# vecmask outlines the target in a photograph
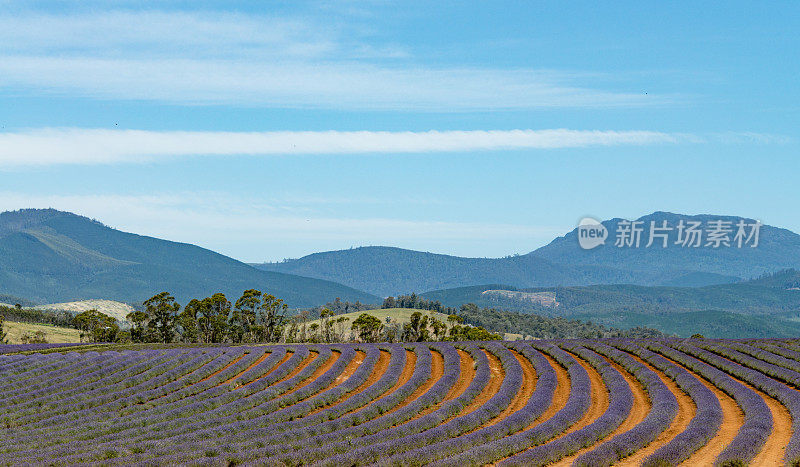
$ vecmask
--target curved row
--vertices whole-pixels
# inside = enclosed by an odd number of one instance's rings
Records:
[[[590,465],[611,465],[621,461],[649,466],[689,463],[759,463],[779,455],[789,466],[800,461],[800,346],[792,340],[659,340],[586,339],[514,342],[292,345],[116,350],[111,346],[23,347],[0,346],[0,465],[101,463],[111,465],[205,463],[306,465]]]

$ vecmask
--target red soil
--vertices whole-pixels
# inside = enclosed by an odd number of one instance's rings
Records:
[[[693,400],[685,392],[681,390],[673,380],[640,358],[634,355],[629,355],[655,372],[676,397],[678,402],[678,411],[673,421],[667,429],[658,436],[654,442],[627,458],[619,465],[638,465],[659,448],[670,441],[685,430],[696,414],[697,408]]]
[[[196,383],[195,384],[204,382],[205,381],[212,378],[228,368],[236,363],[242,359],[247,354],[244,354],[233,360],[219,370],[211,374],[200,380]]]
[[[265,353],[244,370],[236,375],[232,377],[220,384],[227,384],[237,379],[246,373],[254,368],[266,359],[270,355],[269,353]]]
[[[414,391],[409,396],[405,401],[386,413],[388,415],[408,405],[425,393],[443,376],[444,372],[443,356],[438,352],[432,350],[431,373],[427,381],[421,385]]]
[[[337,351],[332,351],[331,355],[325,363],[318,368],[307,378],[283,394],[285,396],[303,388],[312,383],[323,374],[329,370],[336,362],[341,357],[341,353]],[[317,353],[317,358],[320,356]]]
[[[536,374],[533,366],[528,359],[511,349],[511,352],[519,362],[522,368],[523,375],[522,384],[519,390],[509,406],[496,417],[489,421],[483,426],[492,426],[500,422],[514,413],[524,408],[534,391],[536,386]]]

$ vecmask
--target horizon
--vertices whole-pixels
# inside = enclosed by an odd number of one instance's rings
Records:
[[[791,214],[800,201],[795,178],[800,173],[796,52],[800,47],[792,19],[800,12],[798,3],[768,4],[754,10],[745,2],[731,2],[723,11],[645,1],[599,6],[587,2],[577,5],[464,2],[460,4],[309,2],[264,6],[231,2],[160,2],[143,7],[138,2],[8,2],[0,16],[0,174],[0,211],[27,206],[77,212],[125,231],[197,245],[249,262],[273,261],[365,245],[381,245],[467,257],[501,257],[535,250],[576,227],[581,218],[634,218],[653,211],[732,213],[800,233],[800,220]]]
[[[227,255],[231,258],[246,264],[260,264],[279,263],[296,260],[313,254],[352,250],[362,248],[391,248],[430,254],[460,257],[459,256],[430,250],[414,250],[393,245],[385,244],[383,245],[359,245],[331,250],[314,251],[302,256],[294,257],[285,257],[278,260],[268,261],[252,261]],[[49,207],[47,208],[23,208],[7,211],[0,211],[0,215],[11,213],[20,213],[24,211],[40,211],[53,210],[60,213],[72,215],[84,218],[92,222],[96,222],[107,228],[130,234],[150,237],[171,242],[182,243],[198,246],[217,253],[225,254],[189,241],[179,241],[125,230],[108,224],[102,220],[75,212],[59,210],[55,208]],[[661,214],[688,218],[709,217],[713,219],[740,219],[750,221],[758,221],[740,216],[728,214],[713,214],[707,213],[691,214],[662,211],[656,211],[628,219],[616,217],[601,220],[603,224],[616,221],[635,221]],[[499,259],[530,254],[578,230],[577,226],[562,234],[558,234],[543,244],[528,251],[517,252],[502,256],[468,256],[463,258],[486,259]],[[764,224],[764,226],[787,231],[796,235],[800,234],[790,229],[780,226]],[[753,278],[760,276],[756,274]]]

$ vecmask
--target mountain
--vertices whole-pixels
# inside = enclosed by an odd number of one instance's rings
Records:
[[[614,246],[614,235],[623,220],[613,219],[602,223],[610,234],[606,244],[590,250],[584,250],[579,246],[577,229],[528,254],[499,258],[468,258],[387,247],[366,247],[312,254],[302,258],[276,263],[253,264],[259,269],[300,275],[334,281],[381,296],[495,283],[521,288],[602,284],[625,284],[694,287],[730,283],[787,268],[800,268],[800,236],[790,231],[766,225],[759,227],[759,245],[753,249],[749,245],[714,248],[703,243],[699,248],[678,245],[676,228],[680,221],[707,223],[716,221],[729,222],[734,231],[728,236],[733,240],[736,224],[741,220],[750,225],[756,221],[736,217],[703,215],[691,216],[662,212],[657,212],[636,220],[648,229],[651,221],[660,227],[664,221],[675,229],[667,234],[667,247],[663,249],[658,241],[650,248],[644,247],[649,239],[644,234],[640,248]]]
[[[729,237],[732,241],[739,221],[752,225],[756,220],[731,216],[709,215],[688,216],[666,212],[657,212],[637,219],[645,229],[640,247],[616,247],[613,232],[619,233],[622,220],[617,218],[602,222],[610,234],[607,243],[589,251],[579,247],[577,228],[530,254],[559,264],[602,267],[628,270],[634,278],[644,278],[655,269],[661,270],[664,276],[673,275],[677,278],[689,271],[715,275],[721,278],[730,277],[749,279],[759,275],[789,268],[800,268],[800,235],[785,229],[764,225],[760,227],[757,247],[743,244],[741,248],[732,243],[730,247],[721,246],[717,248],[706,245],[707,235],[703,239],[701,246],[696,248],[677,244],[679,223],[700,222],[708,230],[709,223],[718,221],[727,222],[731,231]],[[673,229],[667,232],[667,248],[662,248],[660,239],[656,238],[653,247],[646,248],[651,221],[658,227],[664,222]],[[642,285],[664,285],[666,281],[651,283],[646,279],[630,281]]]
[[[413,291],[420,291],[494,282],[517,284],[550,284],[572,283],[572,276],[580,275],[580,272],[554,264],[547,260],[529,255],[495,259],[481,258],[468,258],[408,250],[398,248],[375,246],[311,254],[303,258],[277,263],[252,264],[256,268],[331,280],[341,283],[382,296],[396,295]],[[597,268],[584,267],[579,269],[588,271]]]
[[[99,222],[70,213],[52,210],[25,210],[0,213],[0,294],[19,296],[41,303],[65,302],[89,299],[108,299],[137,304],[162,290],[170,291],[182,305],[192,298],[202,298],[221,291],[234,301],[245,289],[256,288],[282,298],[292,307],[308,307],[324,303],[336,297],[346,300],[376,303],[378,297],[334,282],[282,273],[259,270],[236,260],[197,246],[123,232],[105,226]]]

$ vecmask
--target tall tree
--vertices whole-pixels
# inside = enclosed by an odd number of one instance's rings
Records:
[[[322,332],[322,338],[324,342],[328,343],[332,342],[333,338],[334,331],[333,327],[335,323],[335,318],[333,320],[334,312],[327,308],[323,308],[320,313],[320,317]]]
[[[200,332],[197,320],[199,308],[202,306],[201,301],[193,298],[184,308],[184,310],[177,316],[177,323],[181,337],[182,342],[190,343],[199,342],[200,336]]]
[[[217,293],[210,297],[203,299],[198,310],[198,324],[202,334],[204,342],[209,343],[219,343],[224,342],[227,336],[228,326],[228,319],[231,308],[231,303],[227,299],[223,293]]]
[[[262,302],[260,308],[259,318],[263,340],[267,342],[278,342],[283,336],[284,325],[286,317],[285,316],[288,305],[284,303],[282,299],[279,299],[272,295],[262,295]]]
[[[148,315],[142,311],[135,311],[130,313],[126,316],[126,320],[131,323],[131,328],[130,332],[132,342],[137,343],[146,342],[146,327],[148,320]]]
[[[5,330],[4,329],[4,316],[0,315],[0,344],[6,344],[7,342],[7,334]]]
[[[441,321],[434,317],[430,317],[429,323],[432,329],[434,334],[437,341],[441,341],[446,335],[447,327],[445,323]]]
[[[250,342],[257,342],[258,311],[261,305],[262,292],[255,289],[250,289],[244,291],[241,297],[235,302],[234,315],[231,320],[231,327],[237,326],[241,326],[243,334],[243,338]]]
[[[351,325],[352,329],[358,332],[359,338],[364,342],[377,342],[383,329],[383,325],[377,317],[363,312]]]
[[[104,314],[95,309],[91,309],[78,314],[74,317],[73,322],[74,326],[81,331],[80,338],[83,343],[84,339],[90,342],[116,342],[120,329],[116,319],[110,316]]]
[[[404,326],[404,340],[411,342],[420,342],[429,340],[429,332],[427,328],[429,319],[427,315],[423,316],[421,312],[415,312],[411,314],[410,320],[411,321]]]
[[[148,316],[148,327],[152,330],[159,342],[170,343],[174,338],[174,333],[177,315],[180,310],[180,306],[168,292],[162,292],[152,297],[144,302],[145,312]]]

